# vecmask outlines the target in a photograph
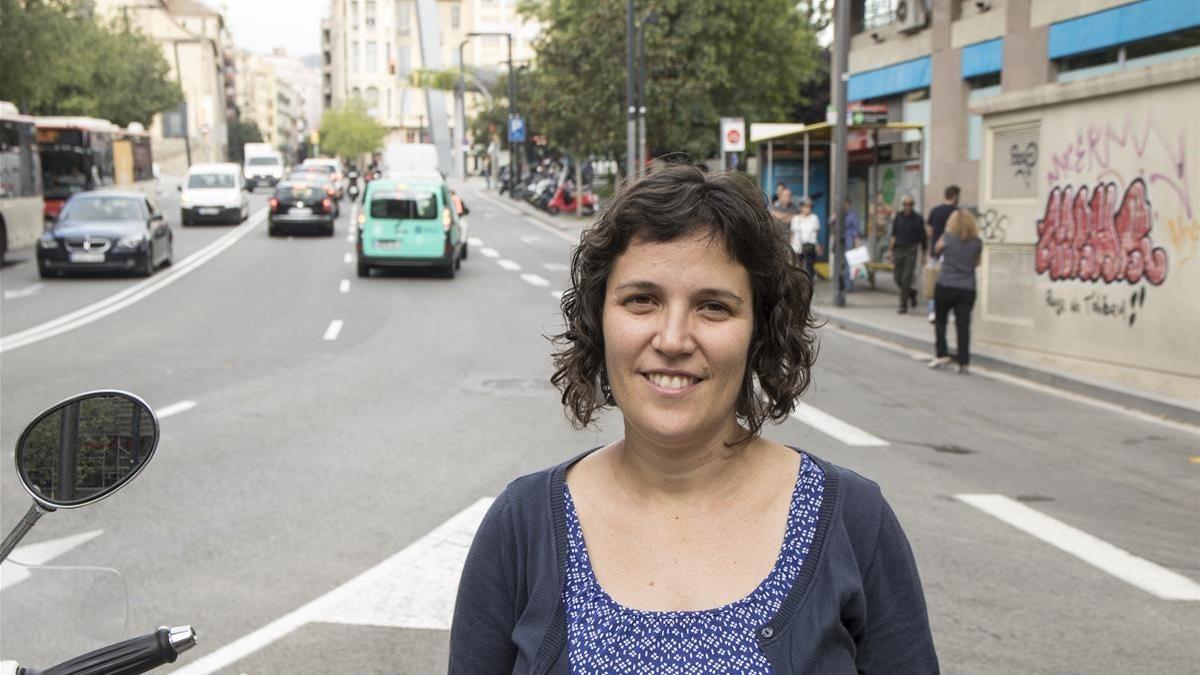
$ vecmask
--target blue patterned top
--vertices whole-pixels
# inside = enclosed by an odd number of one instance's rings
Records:
[[[563,592],[568,634],[568,654],[572,673],[642,673],[681,674],[720,673],[765,674],[772,672],[757,643],[757,631],[773,617],[792,588],[812,543],[822,502],[824,475],[820,467],[804,454],[791,501],[784,540],[772,571],[750,595],[718,608],[696,611],[645,611],[624,607],[612,599],[599,585],[592,569],[578,518],[569,490],[564,484],[568,548],[565,585]]]

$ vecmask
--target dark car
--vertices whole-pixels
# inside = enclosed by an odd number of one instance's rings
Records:
[[[125,271],[150,276],[158,266],[169,266],[173,259],[173,233],[154,203],[139,191],[92,191],[76,193],[68,199],[53,226],[40,237],[37,249],[37,263],[40,276],[44,278],[60,274],[64,271]]]
[[[338,217],[340,213],[340,197],[331,172],[324,167],[302,167],[292,171],[286,179],[290,181],[318,184],[332,200],[334,217]]]
[[[304,228],[318,230],[326,236],[334,235],[336,212],[336,202],[323,185],[316,182],[288,179],[278,185],[273,196],[269,201],[269,219],[268,232],[270,236],[276,236],[286,229]]]

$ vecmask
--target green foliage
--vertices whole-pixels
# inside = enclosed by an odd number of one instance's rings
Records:
[[[459,77],[457,69],[436,70],[424,69],[415,69],[408,75],[408,83],[415,87],[428,88],[446,91],[452,91],[456,89]]]
[[[264,137],[256,122],[243,120],[238,122],[238,135],[242,143],[263,142]]]
[[[365,104],[360,100],[354,99],[337,108],[326,110],[322,117],[320,125],[320,145],[323,153],[331,153],[350,159],[380,149],[388,130],[367,114]]]
[[[658,24],[645,26],[648,145],[653,153],[686,152],[698,157],[711,157],[719,148],[719,117],[743,117],[750,121],[783,121],[801,100],[802,85],[819,72],[816,42],[807,13],[801,13],[791,0],[642,0],[637,7],[639,19],[652,9],[659,15]],[[521,96],[521,108],[553,144],[580,153],[624,157],[626,127],[625,2],[621,0],[525,0],[521,12],[542,22],[544,29],[535,46],[538,54],[532,93]]]
[[[184,99],[179,86],[169,78],[170,68],[158,44],[120,20],[103,26],[91,18],[91,4],[83,0],[0,0],[0,80],[3,84],[3,96],[14,101],[23,111],[34,114],[86,115],[104,118],[122,126],[136,121],[148,126],[154,115],[177,105]]]

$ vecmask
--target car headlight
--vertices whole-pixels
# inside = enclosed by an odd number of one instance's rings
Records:
[[[116,248],[135,249],[141,246],[146,240],[146,235],[140,232],[139,234],[126,236],[118,240]]]
[[[45,235],[39,239],[39,247],[43,249],[54,249],[59,248],[59,242],[51,235]]]

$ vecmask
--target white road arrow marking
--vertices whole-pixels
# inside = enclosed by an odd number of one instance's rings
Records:
[[[21,289],[9,291],[4,291],[3,296],[5,300],[18,299],[32,296],[41,291],[44,287],[44,283],[36,283]]]
[[[0,590],[8,589],[31,576],[31,572],[24,566],[43,565],[102,534],[104,530],[93,530],[78,534],[19,547],[12,552],[9,559],[0,566]],[[21,565],[13,564],[18,561]]]

